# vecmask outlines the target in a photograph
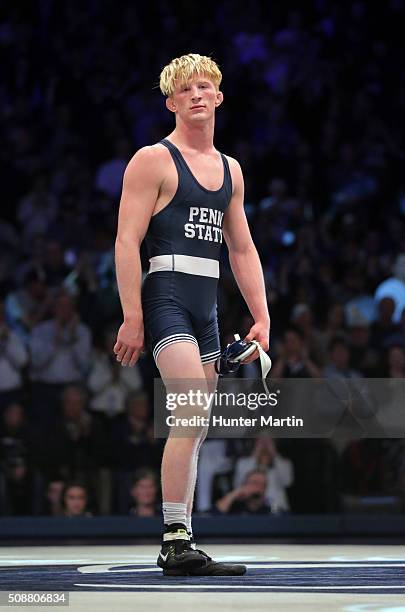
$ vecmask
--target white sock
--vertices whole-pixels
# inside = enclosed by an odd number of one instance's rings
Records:
[[[192,519],[191,515],[187,515],[186,518],[186,527],[188,532],[192,535]]]
[[[163,511],[164,525],[170,525],[176,523],[180,523],[187,526],[187,517],[186,519],[187,511],[187,504],[175,502],[163,502],[162,507]]]

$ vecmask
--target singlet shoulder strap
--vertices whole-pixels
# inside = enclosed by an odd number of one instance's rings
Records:
[[[169,151],[170,152],[175,164],[178,168],[184,169],[188,169],[187,165],[179,149],[172,143],[168,140],[166,139],[162,139],[159,144],[163,144]]]
[[[224,176],[224,186],[226,190],[227,194],[228,197],[231,198],[233,190],[232,176],[231,175],[228,159],[227,158],[224,154],[220,153],[223,162],[225,175]]]
[[[164,138],[159,141],[159,143],[164,145],[165,146],[170,150],[175,149],[174,145],[168,140]]]

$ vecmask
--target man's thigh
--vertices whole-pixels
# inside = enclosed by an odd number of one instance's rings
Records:
[[[170,427],[170,438],[177,437],[193,439],[199,441],[206,431],[205,421],[209,414],[207,410],[207,393],[209,389],[207,382],[205,368],[208,368],[210,364],[203,366],[198,348],[195,344],[188,342],[177,342],[166,347],[160,352],[157,361],[157,365],[166,388],[166,393],[171,395],[171,401],[176,403],[175,409],[171,413],[174,417],[184,419],[181,423]],[[191,418],[196,417],[195,423]]]
[[[198,347],[194,344],[190,342],[178,342],[167,346],[160,351],[157,361],[157,366],[164,382],[171,380],[182,379],[206,379],[205,368],[212,364],[207,364],[207,366],[203,366]]]

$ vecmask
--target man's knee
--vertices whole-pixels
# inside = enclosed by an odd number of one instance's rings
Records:
[[[205,440],[207,438],[209,427],[207,426],[202,428],[201,433],[199,437],[199,449]]]
[[[200,447],[206,436],[206,432],[204,432],[202,428],[194,428],[193,432],[187,431],[187,438],[179,432],[175,432],[172,427],[169,433],[165,446],[165,451],[168,447],[170,449],[174,447],[177,451],[180,447],[185,453],[188,449],[191,453]]]

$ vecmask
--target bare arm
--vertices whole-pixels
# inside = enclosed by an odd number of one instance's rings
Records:
[[[217,509],[222,513],[228,513],[233,503],[241,497],[241,493],[242,487],[236,489],[231,491],[221,498],[215,504]]]
[[[120,205],[117,234],[115,246],[115,257],[117,281],[123,313],[124,321],[119,330],[114,351],[122,365],[128,365],[133,366],[137,360],[143,347],[144,339],[142,307],[141,302],[141,287],[142,273],[140,255],[140,247],[148,227],[160,189],[159,164],[157,159],[159,152],[153,147],[145,147],[137,152],[128,165],[124,174],[123,187]]]
[[[250,340],[257,339],[266,352],[269,347],[269,341],[270,319],[267,305],[266,292],[261,263],[255,246],[253,242],[244,209],[244,186],[241,168],[236,160],[230,159],[234,189],[230,204],[225,213],[223,229],[225,239],[229,252],[230,265],[240,290],[245,300],[255,322],[246,339]],[[256,358],[258,354],[256,350],[252,357]],[[246,359],[246,363],[253,359]]]

